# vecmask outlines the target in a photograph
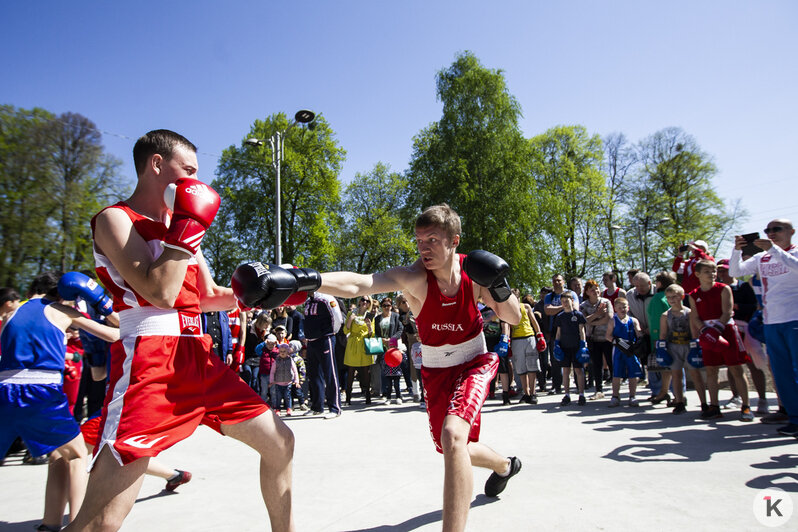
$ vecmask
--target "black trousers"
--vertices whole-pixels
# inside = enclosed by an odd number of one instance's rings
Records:
[[[324,411],[324,402],[331,412],[340,413],[341,409],[340,398],[340,390],[335,353],[335,337],[331,335],[318,339],[307,341],[307,357],[306,362],[311,400],[311,410],[318,412]]]

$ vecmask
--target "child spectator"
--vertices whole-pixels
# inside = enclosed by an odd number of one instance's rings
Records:
[[[565,394],[561,402],[562,407],[570,404],[570,374],[573,367],[579,395],[578,404],[581,406],[587,403],[584,395],[585,381],[583,363],[578,362],[578,356],[583,350],[587,352],[585,329],[586,320],[583,314],[575,308],[574,296],[569,292],[564,292],[560,297],[563,310],[555,316],[554,322],[555,334],[555,350],[562,350],[562,374]]]
[[[297,409],[303,411],[308,411],[309,409],[305,402],[306,397],[309,384],[306,375],[307,375],[305,357],[308,350],[302,346],[302,342],[298,340],[291,340],[289,344],[291,348],[291,357],[297,368],[299,379],[299,384],[293,389],[292,393],[297,402]]]
[[[753,421],[754,417],[749,407],[747,383],[744,377],[742,367],[749,359],[733,318],[733,300],[731,288],[727,285],[716,282],[717,268],[713,261],[702,259],[696,263],[695,274],[701,284],[689,294],[691,310],[690,319],[692,332],[695,338],[699,339],[707,375],[707,386],[709,390],[710,405],[701,415],[701,419],[716,419],[722,417],[718,397],[718,375],[720,367],[725,364],[728,368],[729,378],[734,380],[742,401],[740,421]]]
[[[405,361],[406,355],[404,346],[399,344],[396,338],[389,338],[389,348],[398,348],[402,353],[403,360],[400,364],[394,367],[387,364],[383,356],[381,361],[382,371],[382,375],[385,380],[386,386],[386,403],[391,402],[392,388],[396,395],[395,404],[403,404],[400,388],[400,382],[402,375],[402,365]]]
[[[637,319],[628,315],[629,305],[626,298],[618,297],[614,303],[615,314],[612,327],[608,327],[606,339],[615,344],[613,356],[613,365],[612,396],[609,407],[620,407],[620,385],[622,379],[629,379],[629,406],[634,407],[639,406],[639,402],[635,397],[638,380],[642,375],[642,368],[638,358],[631,348],[635,341],[642,338],[642,331]]]
[[[420,388],[420,408],[426,408],[423,384],[421,375],[422,357],[422,345],[420,342],[416,342],[411,346],[410,353],[412,363],[417,371]]]
[[[676,284],[671,284],[665,289],[666,299],[671,308],[663,313],[660,319],[659,342],[657,346],[658,351],[663,347],[661,342],[666,342],[665,348],[672,359],[671,369],[672,385],[674,395],[673,414],[680,414],[686,411],[686,402],[683,392],[684,387],[682,381],[685,368],[694,385],[700,401],[702,413],[707,410],[704,380],[700,371],[687,363],[687,359],[690,349],[690,316],[691,310],[683,306],[684,294],[684,289]]]
[[[287,343],[280,343],[278,346],[278,355],[271,366],[270,381],[272,384],[274,393],[273,406],[276,414],[280,416],[280,408],[284,402],[287,416],[292,416],[292,407],[291,386],[299,384],[299,376],[297,368],[291,356],[291,346]]]
[[[270,375],[273,362],[277,355],[277,348],[278,340],[274,334],[269,334],[263,343],[259,344],[255,349],[255,353],[260,357],[259,368],[260,397],[267,402],[271,392],[270,387]]]

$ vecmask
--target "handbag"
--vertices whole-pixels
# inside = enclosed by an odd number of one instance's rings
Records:
[[[376,355],[384,353],[384,349],[383,344],[381,338],[365,338],[364,340],[365,350],[367,354]]]

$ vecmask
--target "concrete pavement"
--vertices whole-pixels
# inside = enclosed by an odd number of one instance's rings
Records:
[[[503,454],[520,456],[524,467],[499,498],[490,499],[481,494],[489,471],[474,470],[474,494],[467,530],[720,530],[765,530],[755,518],[752,505],[758,489],[776,486],[788,492],[798,507],[798,439],[777,435],[776,426],[739,421],[739,411],[725,411],[724,419],[710,423],[697,420],[697,408],[691,404],[686,415],[674,416],[665,405],[609,409],[608,399],[560,408],[560,396],[543,397],[538,405],[501,406],[500,400],[489,400],[484,410],[481,441]],[[298,531],[424,531],[440,529],[443,464],[429,437],[426,416],[416,403],[365,407],[358,396],[341,417],[331,420],[308,416],[285,419],[297,437],[294,471],[294,505]],[[244,445],[201,426],[192,437],[160,455],[164,463],[193,472],[193,480],[173,493],[162,491],[164,480],[148,476],[122,531],[249,531],[269,529],[259,490],[257,454]],[[15,455],[0,470],[0,530],[28,532],[40,522],[47,467],[22,465]],[[793,515],[783,530],[798,530],[798,516]]]

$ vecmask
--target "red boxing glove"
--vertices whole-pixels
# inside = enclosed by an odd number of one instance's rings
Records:
[[[233,354],[234,362],[235,363],[242,364],[244,360],[244,354],[245,350],[243,346],[239,344],[236,347]]]
[[[536,341],[536,350],[539,352],[543,352],[547,350],[547,344],[546,342],[543,334],[539,332],[535,335]]]
[[[712,326],[710,327],[706,327],[700,332],[699,341],[702,350],[713,352],[722,352],[730,346],[729,342],[723,337],[718,329]]]
[[[170,225],[163,239],[162,246],[183,251],[194,257],[198,249],[207,229],[211,224],[220,206],[220,197],[212,188],[198,180],[190,178],[180,178],[174,184],[167,187],[164,193],[164,200],[167,207],[171,209],[173,213]]]

